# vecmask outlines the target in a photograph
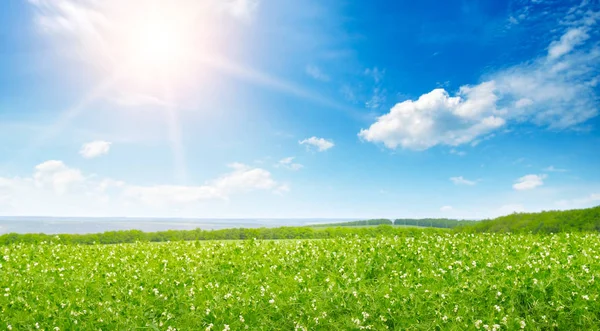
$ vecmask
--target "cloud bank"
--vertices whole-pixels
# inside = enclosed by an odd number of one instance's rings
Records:
[[[563,22],[566,28],[560,37],[549,44],[547,55],[496,72],[483,78],[481,83],[474,85],[464,85],[453,95],[441,88],[425,93],[416,100],[407,100],[396,104],[388,113],[381,116],[367,128],[360,131],[357,136],[366,141],[381,144],[391,149],[401,148],[415,150],[423,150],[439,145],[456,146],[474,142],[512,123],[528,123],[554,130],[572,129],[598,115],[598,98],[595,92],[600,71],[600,49],[596,43],[585,44],[599,17],[599,13],[585,10],[574,10]]]

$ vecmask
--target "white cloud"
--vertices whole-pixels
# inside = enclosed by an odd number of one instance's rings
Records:
[[[380,83],[382,80],[385,74],[385,70],[378,69],[377,67],[372,67],[374,68],[369,68],[365,69],[364,74],[372,78],[375,82],[376,83]]]
[[[548,58],[552,60],[556,59],[572,51],[574,47],[575,47],[581,44],[589,38],[589,36],[587,33],[588,27],[578,27],[576,28],[572,28],[562,35],[560,39],[551,43],[548,49]]]
[[[452,149],[448,152],[451,154],[461,156],[465,156],[467,153],[463,151],[461,151],[454,149]]]
[[[466,179],[462,176],[457,176],[459,177],[451,177],[450,180],[456,185],[465,185],[472,186],[476,184],[476,181],[474,181]]]
[[[543,185],[544,183],[543,181],[547,176],[543,174],[542,175],[530,174],[519,178],[513,186],[513,189],[518,190],[529,190]]]
[[[330,77],[324,73],[322,71],[319,67],[312,65],[307,65],[305,69],[307,74],[313,78],[317,80],[323,81],[326,82],[330,80]]]
[[[33,181],[37,187],[45,188],[49,188],[56,193],[61,195],[66,193],[77,185],[82,183],[85,179],[79,170],[67,167],[62,161],[51,160],[41,163],[35,167],[35,172],[33,176]]]
[[[597,96],[593,86],[596,78],[600,71],[600,47],[596,44],[585,45],[584,31],[596,23],[594,19],[580,20],[570,19],[578,26],[567,29],[559,40],[550,44],[550,55],[541,57],[486,75],[480,85],[463,85],[453,97],[446,89],[439,88],[422,95],[416,100],[408,100],[397,104],[391,108],[390,112],[379,117],[370,127],[359,132],[359,137],[369,142],[380,143],[391,149],[401,148],[416,150],[422,150],[439,145],[456,146],[468,143],[475,143],[507,124],[527,122],[552,129],[565,129],[574,127],[598,115]]]
[[[334,142],[323,138],[319,138],[314,136],[309,138],[299,141],[299,144],[304,145],[312,146],[317,148],[319,152],[325,151],[335,146]]]
[[[371,97],[365,102],[365,106],[368,108],[373,109],[377,109],[381,107],[385,101],[386,99],[386,90],[381,88],[382,87],[375,87],[373,90]]]
[[[555,168],[555,167],[551,165],[551,166],[544,168],[543,171],[550,172],[565,172],[569,171],[567,169]]]
[[[449,212],[453,210],[453,208],[454,207],[450,206],[446,205],[448,206],[444,206],[440,208],[440,211],[445,212]]]
[[[108,153],[110,149],[111,143],[106,141],[99,140],[90,142],[83,145],[79,153],[85,158],[92,159],[90,158],[95,158]]]
[[[287,169],[294,170],[294,171],[299,170],[303,168],[302,164],[295,163],[292,161],[296,158],[294,157],[287,157],[281,160],[274,166],[278,167],[282,167]]]
[[[417,150],[423,150],[441,144],[456,146],[472,141],[477,137],[488,133],[505,124],[503,119],[491,113],[486,113],[493,104],[495,97],[491,91],[494,82],[488,82],[475,87],[462,87],[458,97],[450,97],[444,89],[436,89],[414,101],[409,100],[396,104],[389,113],[382,116],[368,129],[360,130],[359,137],[370,142],[382,142],[386,147],[393,149],[399,147]]]
[[[107,207],[106,202],[115,207],[126,206],[128,210],[155,208],[175,208],[179,206],[192,206],[204,201],[215,200],[228,200],[232,196],[255,191],[265,191],[280,194],[289,191],[289,186],[275,181],[269,171],[238,163],[229,164],[231,171],[202,185],[138,185],[108,178],[100,178],[95,175],[84,176],[80,170],[68,167],[62,161],[50,160],[36,166],[35,171],[30,177],[0,178],[0,195],[3,204],[7,204],[15,214],[28,214],[65,215],[69,210],[76,209],[80,216],[92,213],[103,213]]]
[[[524,98],[517,100],[515,103],[515,107],[518,108],[523,108],[534,104],[534,103],[531,99],[525,98]]]

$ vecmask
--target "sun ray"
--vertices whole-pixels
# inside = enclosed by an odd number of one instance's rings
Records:
[[[66,109],[59,114],[57,120],[45,130],[35,137],[27,147],[21,150],[17,157],[18,158],[26,156],[33,151],[41,147],[59,134],[76,118],[88,107],[92,104],[113,86],[118,79],[119,74],[115,73],[101,82],[93,88],[78,102],[73,106]]]
[[[169,141],[170,143],[174,161],[174,174],[175,180],[181,184],[187,184],[188,177],[185,153],[185,147],[183,143],[181,125],[179,118],[179,111],[173,99],[172,87],[165,84],[163,86],[167,103],[164,107],[165,111]]]

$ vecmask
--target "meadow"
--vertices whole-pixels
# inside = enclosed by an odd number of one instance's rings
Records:
[[[383,330],[471,330],[593,330],[600,325],[599,286],[595,279],[600,269],[600,235],[596,233],[563,233],[547,235],[483,233],[442,233],[424,230],[420,233],[357,235],[327,239],[212,241],[144,242],[104,245],[63,244],[57,236],[50,241],[36,244],[16,243],[0,247],[0,329],[15,330]]]

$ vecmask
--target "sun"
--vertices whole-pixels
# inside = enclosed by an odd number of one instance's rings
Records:
[[[123,61],[127,72],[131,75],[144,78],[162,78],[174,76],[183,72],[191,57],[193,40],[190,36],[190,32],[182,20],[175,16],[162,15],[158,13],[153,13],[142,17],[131,24],[126,34],[125,40]]]

